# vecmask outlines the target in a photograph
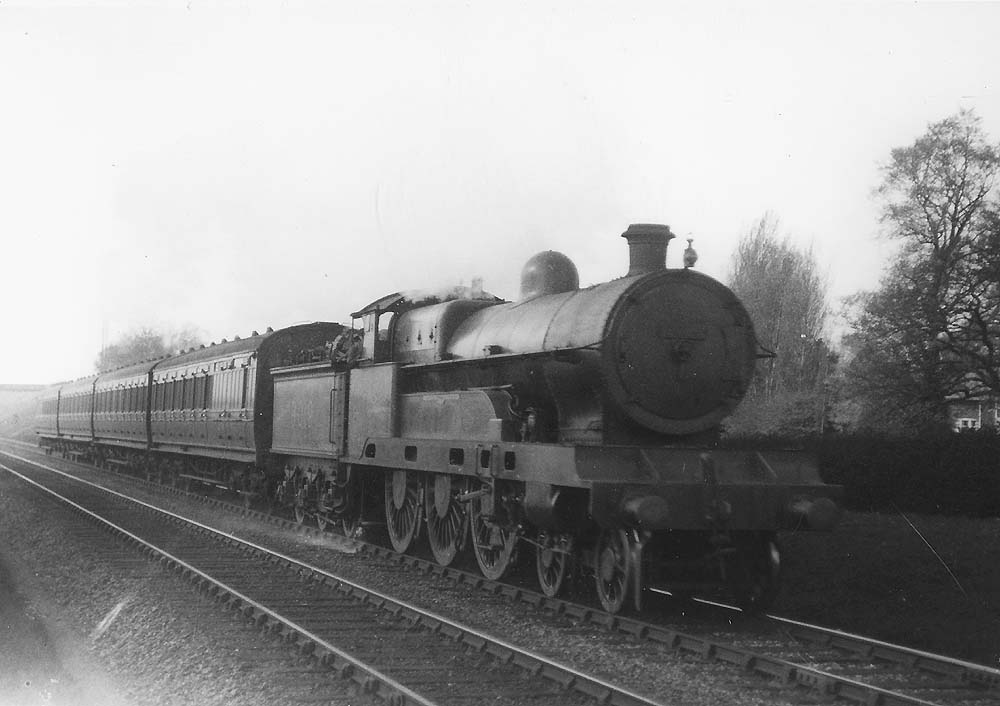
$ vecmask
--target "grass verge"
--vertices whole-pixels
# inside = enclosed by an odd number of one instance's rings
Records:
[[[785,560],[782,594],[772,612],[783,615],[1000,668],[1000,518],[974,519],[926,515],[861,513],[848,512],[833,533],[790,533],[781,537]]]

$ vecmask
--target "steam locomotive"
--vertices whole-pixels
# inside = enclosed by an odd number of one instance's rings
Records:
[[[741,401],[753,375],[758,346],[750,318],[737,297],[721,283],[692,269],[695,257],[689,242],[684,269],[666,269],[667,242],[674,237],[667,225],[635,224],[624,232],[631,256],[626,276],[581,289],[576,268],[566,255],[550,251],[537,254],[523,267],[519,299],[505,302],[474,285],[436,293],[392,293],[355,312],[351,328],[331,323],[307,324],[201,348],[53,388],[42,403],[37,430],[42,446],[87,455],[102,463],[143,468],[163,482],[224,484],[248,501],[265,500],[289,507],[299,521],[338,522],[349,535],[370,524],[383,524],[396,551],[411,552],[424,532],[436,562],[446,566],[468,547],[486,578],[501,578],[525,551],[533,554],[539,587],[548,596],[558,595],[572,570],[590,575],[600,604],[613,614],[630,605],[639,610],[644,590],[657,585],[680,594],[723,583],[745,610],[763,610],[778,589],[781,559],[775,533],[783,529],[830,530],[837,522],[839,488],[823,484],[810,456],[797,452],[718,449],[719,422]]]

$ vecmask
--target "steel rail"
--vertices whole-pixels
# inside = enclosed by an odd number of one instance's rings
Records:
[[[914,669],[980,686],[986,689],[1000,688],[1000,670],[984,665],[952,657],[937,654],[861,635],[785,617],[775,614],[766,614],[760,617],[791,627],[790,633],[799,639],[821,646],[830,647],[866,657],[900,664]],[[692,601],[700,604],[734,613],[743,612],[737,606],[694,597]],[[654,590],[669,596],[669,591]]]
[[[822,646],[829,646],[892,662],[897,662],[920,670],[977,684],[988,689],[1000,688],[1000,670],[958,659],[939,655],[843,631],[816,625],[768,613],[767,618],[791,627],[795,636]]]
[[[170,518],[175,522],[191,526],[204,533],[222,538],[231,543],[241,545],[263,556],[277,560],[289,567],[294,567],[344,593],[429,630],[465,644],[480,652],[485,652],[505,663],[513,664],[532,674],[540,675],[565,689],[572,689],[600,702],[620,706],[664,706],[663,703],[580,671],[496,637],[463,625],[437,614],[350,581],[323,569],[263,546],[180,515],[37,462],[13,456],[20,460]],[[431,706],[405,687],[364,664],[355,660],[320,638],[225,585],[221,589],[235,597],[242,603],[270,616],[329,652],[347,661],[417,704]],[[147,547],[208,582],[220,583],[203,572],[80,506],[0,463],[0,469],[7,471],[46,491],[140,544]]]

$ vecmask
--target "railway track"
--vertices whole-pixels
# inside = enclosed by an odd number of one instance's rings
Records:
[[[48,494],[158,562],[163,563],[192,582],[199,589],[265,631],[276,634],[324,666],[357,683],[362,692],[392,705],[417,704],[422,706],[481,703],[486,696],[493,703],[577,704],[591,702],[629,706],[659,706],[659,702],[593,677],[410,604],[404,603],[302,562],[47,467],[22,460],[16,469],[1,463],[0,468]]]
[[[725,606],[699,605],[682,617],[674,613],[642,621],[611,615],[576,603],[549,598],[523,587],[489,581],[471,573],[439,567],[432,562],[408,555],[399,555],[375,545],[362,545],[369,557],[407,567],[434,577],[525,602],[544,610],[556,620],[590,624],[624,633],[635,639],[761,675],[771,681],[798,688],[801,694],[868,704],[983,704],[1000,702],[1000,672],[986,667],[777,617],[764,620],[734,616]],[[247,510],[215,501],[208,501],[246,515]],[[287,520],[275,520],[290,527]]]

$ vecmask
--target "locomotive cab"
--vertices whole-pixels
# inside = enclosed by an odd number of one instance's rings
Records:
[[[358,362],[373,364],[395,362],[403,364],[429,362],[447,359],[446,344],[455,328],[469,315],[477,310],[503,302],[503,300],[476,287],[458,286],[439,293],[396,293],[385,296],[351,315],[359,323],[363,338],[363,351]]]

